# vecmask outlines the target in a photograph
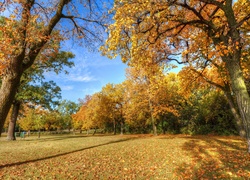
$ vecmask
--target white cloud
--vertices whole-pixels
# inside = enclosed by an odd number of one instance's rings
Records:
[[[64,81],[81,82],[87,82],[96,81],[96,79],[93,75],[92,76],[93,72],[91,72],[89,67],[88,67],[85,59],[83,58],[82,60],[78,58],[75,58],[74,60],[75,66],[71,68],[67,68],[66,66],[65,70],[66,70],[70,73],[68,74],[64,74],[63,72],[57,75],[53,72],[46,72],[45,75],[46,78],[55,80],[60,81]]]
[[[101,88],[86,88],[82,89],[82,91],[85,97],[86,94],[87,95],[92,95],[93,94],[101,91]]]
[[[61,90],[68,91],[72,90],[73,89],[75,88],[72,86],[61,86]]]
[[[75,65],[74,67],[70,69],[69,74],[65,76],[66,79],[65,80],[69,81],[86,82],[94,81],[97,79],[95,78],[90,74],[92,74],[89,69],[90,68],[86,66],[86,63],[84,63],[84,59],[82,62],[79,62],[79,59],[76,59],[75,61]]]
[[[89,74],[84,75],[76,74],[71,73],[71,75],[68,75],[66,78],[67,81],[72,81],[83,82],[87,82],[93,81],[97,80],[93,77],[88,75]]]

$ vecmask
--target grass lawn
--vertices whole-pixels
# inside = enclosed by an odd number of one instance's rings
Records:
[[[17,141],[10,142],[6,141],[4,137],[0,138],[0,179],[69,179],[136,179],[140,180],[145,179],[239,179],[248,179],[250,176],[250,156],[247,152],[247,148],[245,142],[238,137],[202,136],[169,135],[156,137],[148,135],[99,136],[67,135],[54,135],[52,136],[43,136],[39,139],[36,137],[27,137],[23,139],[18,138]]]

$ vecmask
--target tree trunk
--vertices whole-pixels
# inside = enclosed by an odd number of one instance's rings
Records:
[[[97,129],[96,126],[92,135],[94,136],[96,132]]]
[[[157,128],[154,116],[153,115],[153,110],[151,101],[150,98],[148,102],[149,102],[150,113],[151,115],[151,119],[153,131],[153,133],[156,137],[157,135]]]
[[[237,129],[239,133],[239,134],[242,138],[246,138],[246,132],[243,125],[243,122],[237,109],[233,98],[230,91],[228,90],[223,92],[225,93],[225,94],[230,107],[230,109],[233,115],[236,122]]]
[[[248,137],[247,141],[248,145],[248,153],[250,153],[250,139]]]
[[[165,119],[163,117],[161,123],[162,121],[162,128],[163,134],[166,134],[165,126],[164,123]]]
[[[248,151],[250,154],[250,98],[247,89],[244,79],[242,71],[240,66],[239,59],[237,62],[237,53],[233,58],[226,61],[226,65],[229,72],[230,77],[233,91],[236,97],[236,99],[238,107],[245,130],[248,144]]]
[[[13,103],[13,107],[11,117],[9,124],[7,138],[7,140],[16,140],[15,133],[15,128],[17,119],[20,106],[20,102],[17,101]]]
[[[114,130],[113,128],[113,134],[116,135],[116,120],[114,118],[113,122],[113,126]]]
[[[157,127],[155,123],[153,123],[153,132],[154,136],[157,136]]]
[[[38,132],[38,137],[40,140],[40,137],[41,131],[39,127]]]
[[[13,75],[8,74],[3,77],[0,92],[0,131],[2,132],[3,127],[8,113],[12,104],[14,100],[17,89],[19,85],[21,74],[17,74]]]
[[[123,119],[120,124],[121,128],[121,133],[119,134],[123,135],[124,133],[124,124]]]

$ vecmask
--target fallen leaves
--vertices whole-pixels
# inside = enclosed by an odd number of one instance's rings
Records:
[[[80,137],[78,136],[69,138],[68,136],[51,138],[43,137],[45,139],[40,140],[34,139],[13,143],[4,141],[0,141],[1,148],[0,154],[5,154],[5,160],[0,155],[0,163],[2,166],[0,170],[0,178],[3,179],[69,179],[181,179],[210,179],[245,178],[250,176],[250,157],[246,152],[246,147],[242,147],[245,143],[240,140],[236,141],[233,137],[228,138],[199,136],[160,136],[156,137],[148,136],[124,135],[126,136],[110,136]]]

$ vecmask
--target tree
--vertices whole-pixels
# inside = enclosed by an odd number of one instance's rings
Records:
[[[45,130],[49,131],[54,130],[60,128],[58,121],[59,123],[60,119],[60,115],[57,111],[53,110],[49,110],[51,111],[45,111],[44,116],[44,126]]]
[[[26,70],[22,76],[20,84],[12,106],[13,106],[12,114],[8,130],[7,140],[16,140],[14,135],[15,131],[15,126],[17,119],[20,106],[24,103],[30,102],[34,104],[43,106],[44,108],[51,109],[56,105],[60,103],[58,101],[61,97],[60,91],[62,90],[52,81],[44,82],[44,75],[43,77],[44,72],[53,71],[57,74],[61,72],[65,66],[71,67],[75,64],[68,60],[75,56],[69,52],[61,51],[54,57],[49,58],[44,64],[39,61],[35,62],[30,68]],[[68,73],[67,71],[64,73]]]
[[[153,1],[146,1],[142,2],[138,0],[131,1],[125,0],[123,2],[115,1],[115,5],[113,11],[115,13],[113,25],[109,26],[110,34],[105,47],[103,49],[108,56],[112,56],[119,53],[124,61],[129,61],[133,63],[138,62],[150,54],[156,54],[155,62],[162,62],[170,60],[180,61],[175,56],[182,55],[183,62],[188,62],[197,64],[196,68],[200,68],[204,69],[212,64],[216,64],[225,68],[230,84],[230,90],[234,93],[238,108],[246,133],[249,154],[250,152],[250,99],[242,69],[241,60],[247,55],[243,55],[243,50],[248,56],[249,51],[244,51],[250,47],[244,39],[245,35],[249,33],[250,9],[250,2],[245,0],[240,0],[236,2],[229,0],[220,1],[214,0],[197,0],[193,1],[189,0]]]
[[[99,128],[104,128],[105,126],[106,118],[107,117],[103,118],[103,110],[102,112],[103,105],[102,107],[100,103],[101,99],[100,100],[101,95],[99,91],[91,96],[86,96],[82,104],[82,105],[79,110],[76,114],[72,115],[75,126],[77,124],[81,124],[81,129],[86,129],[87,131],[93,128],[95,129],[93,136],[96,132],[96,129]]]
[[[122,84],[112,84],[108,83],[107,85],[102,88],[100,95],[100,106],[102,110],[103,111],[99,113],[102,113],[103,119],[106,119],[107,122],[113,123],[113,133],[116,134],[117,130],[117,126],[120,126],[121,134],[123,134],[124,126],[123,107],[123,103],[124,105],[123,99],[124,89]]]
[[[115,85],[113,84],[107,84],[100,92],[96,93],[91,96],[86,96],[84,100],[82,101],[82,105],[77,113],[72,116],[73,118],[74,126],[79,128],[88,130],[92,128],[96,129],[97,128],[104,128],[107,130],[112,129],[115,135],[117,131],[117,126],[121,125],[120,126],[121,130],[121,134],[123,134],[124,127],[123,106],[123,96],[124,90],[122,84]]]
[[[236,105],[235,97],[234,96],[232,92],[231,93],[230,83],[228,80],[228,75],[226,72],[225,68],[220,67],[216,66],[217,65],[205,69],[199,70],[195,69],[191,64],[187,67],[183,68],[183,69],[179,74],[182,78],[183,85],[184,89],[186,89],[188,85],[190,90],[191,86],[194,82],[195,81],[200,84],[204,84],[201,86],[207,86],[207,83],[213,86],[217,89],[219,89],[223,91],[228,102],[235,121],[237,126],[238,131],[241,137],[245,138],[246,134],[240,114]]]
[[[29,103],[30,104],[26,104],[23,114],[23,115],[20,119],[19,124],[22,129],[27,131],[30,132],[30,130],[37,130],[38,132],[38,138],[40,138],[40,133],[42,128],[43,129],[45,125],[45,115],[47,114],[47,110],[40,106],[34,106],[33,104]]]
[[[35,117],[36,119],[35,115],[36,117],[35,113],[35,109],[31,106],[29,104],[25,104],[23,111],[23,114],[18,122],[20,127],[24,130],[27,131],[33,130],[34,122]]]
[[[22,75],[33,63],[39,59],[45,61],[50,56],[56,55],[58,48],[54,46],[58,42],[71,38],[79,39],[79,42],[84,42],[80,40],[83,40],[88,43],[95,42],[95,40],[100,40],[103,28],[95,28],[95,25],[99,26],[104,22],[105,13],[102,14],[104,9],[96,6],[102,5],[91,1],[80,1],[79,4],[69,0],[45,1],[25,0],[23,1],[5,1],[2,5],[0,10],[3,11],[9,8],[13,9],[12,14],[7,18],[5,18],[6,23],[4,26],[0,26],[1,37],[0,54],[1,59],[0,63],[2,82],[0,90],[0,130],[2,130],[5,120],[19,86]]]
[[[144,67],[136,68],[138,67],[129,68],[127,72],[127,87],[125,92],[126,96],[126,110],[125,112],[126,116],[126,120],[130,121],[130,125],[132,121],[137,121],[138,125],[143,124],[152,124],[153,135],[157,135],[157,126],[160,121],[165,121],[167,116],[172,113],[174,116],[178,116],[178,112],[176,107],[178,103],[178,90],[177,81],[174,74],[167,74],[166,69],[167,71],[167,66],[159,66],[158,64],[151,62],[153,64],[147,65]]]
[[[66,100],[62,100],[64,101],[61,101],[59,105],[56,109],[60,115],[60,127],[63,129],[68,129],[70,132],[70,130],[72,127],[72,114],[74,114],[78,111],[79,107],[78,104],[77,104],[74,102]]]
[[[185,68],[178,73],[182,86],[182,90],[181,94],[183,97],[183,102],[181,103],[181,107],[179,111],[180,116],[179,118],[181,125],[181,132],[187,134],[207,134],[209,133],[214,134],[227,135],[232,134],[236,134],[236,124],[230,111],[229,104],[226,100],[226,97],[221,89],[217,88],[203,80],[203,77],[198,76],[195,81],[192,77],[190,72],[188,75]]]

